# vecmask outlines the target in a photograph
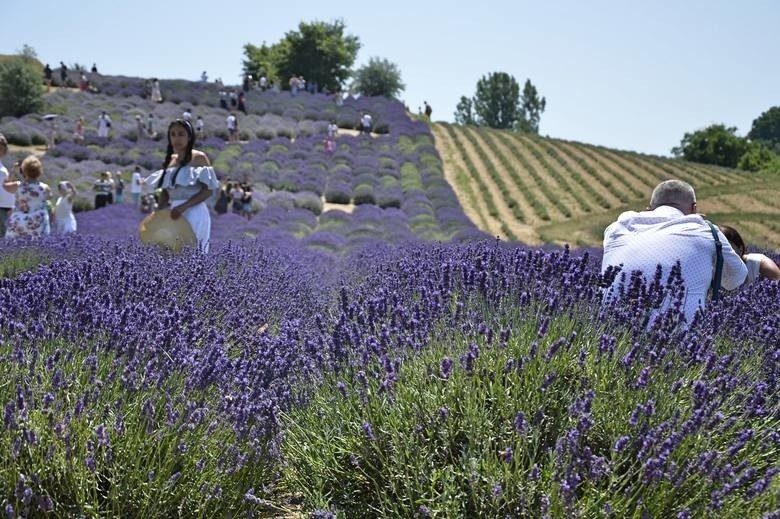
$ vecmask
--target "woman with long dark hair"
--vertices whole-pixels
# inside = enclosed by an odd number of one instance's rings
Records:
[[[195,140],[194,130],[188,121],[177,119],[168,126],[168,146],[162,170],[155,172],[146,179],[146,183],[161,190],[158,206],[158,210],[171,208],[171,219],[185,218],[196,237],[201,251],[208,252],[211,226],[211,219],[205,202],[210,198],[214,190],[219,189],[219,182],[206,154],[193,148]]]

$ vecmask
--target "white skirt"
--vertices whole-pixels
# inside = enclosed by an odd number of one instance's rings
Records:
[[[209,242],[211,226],[211,220],[208,208],[205,202],[202,202],[184,211],[183,216],[190,225],[196,237],[200,251],[206,253],[209,251]],[[170,202],[172,208],[182,204],[187,200],[174,200]]]
[[[55,234],[66,234],[74,232],[77,230],[77,225],[75,216],[71,212],[68,216],[63,218],[55,216],[54,222]]]

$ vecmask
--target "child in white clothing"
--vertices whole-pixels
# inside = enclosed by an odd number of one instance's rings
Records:
[[[55,234],[68,234],[76,231],[77,224],[72,208],[76,190],[70,182],[65,181],[58,184],[59,197],[57,200],[54,211],[55,221]]]

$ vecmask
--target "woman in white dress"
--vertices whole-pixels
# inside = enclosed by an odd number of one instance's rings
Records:
[[[77,227],[75,216],[72,209],[76,191],[72,184],[67,181],[58,183],[59,198],[57,200],[54,211],[55,223],[55,234],[68,234],[76,231]]]
[[[208,252],[211,226],[211,219],[206,202],[219,187],[219,182],[206,154],[198,150],[193,149],[195,138],[194,130],[188,121],[177,119],[168,126],[168,143],[166,156],[162,170],[153,173],[144,182],[162,190],[159,200],[158,209],[171,208],[171,218],[176,219],[184,217],[190,225],[198,241],[199,249],[203,252]]]

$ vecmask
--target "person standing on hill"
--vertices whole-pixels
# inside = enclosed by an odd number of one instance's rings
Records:
[[[373,119],[370,113],[364,112],[361,118],[362,132],[368,136],[370,136],[373,124]]]
[[[155,137],[155,133],[153,127],[153,115],[151,112],[147,114],[146,129],[147,134],[150,138],[154,138]]]
[[[202,116],[199,115],[196,120],[195,129],[197,138],[201,140],[205,137],[204,130],[205,125]]]
[[[142,180],[140,166],[136,165],[132,174],[130,190],[133,201],[133,203],[136,208],[139,207],[142,190]]]
[[[426,119],[430,122],[431,118],[432,111],[432,107],[429,105],[427,101],[424,101],[425,110],[424,111]]]
[[[232,143],[239,142],[239,129],[238,118],[232,110],[226,119],[226,126],[228,131],[229,137],[228,142]]]
[[[99,137],[105,138],[109,138],[109,133],[111,126],[112,121],[109,115],[105,112],[104,110],[98,118],[97,125],[97,132]]]
[[[237,106],[238,110],[243,112],[246,116],[247,115],[247,111],[245,103],[245,96],[244,92],[239,92],[237,100]]]
[[[60,65],[60,76],[62,84],[60,85],[63,87],[68,86],[66,85],[67,81],[67,66],[61,60]]]
[[[704,307],[708,290],[717,274],[719,241],[721,249],[722,275],[720,283],[726,290],[733,290],[740,286],[746,278],[747,270],[741,259],[734,251],[722,232],[697,214],[696,197],[693,187],[681,180],[667,180],[657,185],[652,194],[648,210],[641,212],[628,211],[621,214],[616,221],[607,227],[604,234],[602,272],[608,268],[622,266],[622,274],[617,276],[607,293],[607,301],[616,298],[621,284],[626,281],[631,272],[640,271],[648,285],[652,283],[657,265],[662,267],[662,282],[665,282],[672,268],[679,262],[681,269],[681,275],[685,288],[684,315],[689,322],[700,308]]]
[[[227,92],[223,89],[219,89],[219,103],[221,108],[225,110],[228,110],[227,96]]]
[[[123,180],[121,171],[117,170],[115,174],[114,183],[114,197],[113,202],[118,204],[123,203],[123,194],[125,185]]]
[[[83,117],[79,117],[77,121],[75,126],[73,138],[74,138],[74,142],[79,142],[84,140],[85,127],[86,123]]]
[[[146,179],[145,183],[156,186],[161,192],[158,209],[171,208],[171,218],[175,220],[182,217],[189,223],[197,239],[199,249],[204,253],[208,252],[211,227],[211,219],[206,202],[219,187],[219,182],[206,154],[193,148],[195,141],[194,130],[189,122],[177,118],[168,127],[168,145],[162,170],[155,172]]]
[[[8,153],[8,145],[6,137],[0,132],[0,238],[5,236],[7,219],[15,205],[15,195],[4,188],[4,183],[10,180],[10,175],[8,169],[3,165],[2,158]]]
[[[153,78],[152,82],[151,91],[151,101],[157,103],[161,103],[163,100],[161,93],[161,90],[159,81],[157,78]]]
[[[48,63],[47,63],[44,68],[43,73],[44,71],[44,75],[45,83],[47,87],[48,92],[52,84],[52,80],[53,72]]]
[[[113,196],[113,183],[110,172],[106,171],[101,173],[100,178],[93,184],[93,190],[95,193],[94,204],[94,208],[97,209],[105,207],[112,202]]]

